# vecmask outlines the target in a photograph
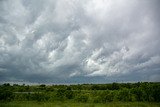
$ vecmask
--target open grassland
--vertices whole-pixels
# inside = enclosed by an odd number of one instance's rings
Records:
[[[104,103],[82,103],[66,102],[38,102],[28,101],[22,102],[23,101],[19,102],[2,102],[0,103],[0,107],[160,107],[160,103],[156,103],[142,102],[111,102],[103,104]]]

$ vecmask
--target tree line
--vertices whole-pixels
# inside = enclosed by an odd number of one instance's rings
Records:
[[[132,102],[136,101],[147,102],[160,102],[160,83],[158,82],[139,82],[137,83],[121,83],[101,84],[88,84],[68,85],[45,85],[45,84],[29,86],[24,84],[22,85],[15,84],[11,85],[7,83],[0,85],[0,101],[48,101],[52,102],[57,101],[67,101],[82,102],[86,102],[103,103],[117,101]]]

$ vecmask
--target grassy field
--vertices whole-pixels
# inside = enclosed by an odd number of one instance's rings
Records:
[[[104,104],[100,103],[82,103],[66,102],[52,102],[54,103],[47,102],[32,102],[26,101],[28,102],[9,102],[3,103],[5,102],[1,103],[3,102],[0,103],[0,107],[160,107],[160,103],[156,103],[140,102],[112,102]]]

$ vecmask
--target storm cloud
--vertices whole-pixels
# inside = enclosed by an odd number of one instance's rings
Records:
[[[83,0],[10,0],[0,0],[0,82],[27,82],[34,83],[32,82],[49,83],[103,83],[112,82],[145,81],[160,81],[160,29],[159,31],[160,25],[159,20],[160,18],[159,9],[160,1],[158,0]]]

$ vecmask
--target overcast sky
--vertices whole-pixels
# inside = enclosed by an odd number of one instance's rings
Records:
[[[160,81],[160,0],[0,0],[0,82],[12,82],[41,83],[97,83],[120,82],[154,81]]]

